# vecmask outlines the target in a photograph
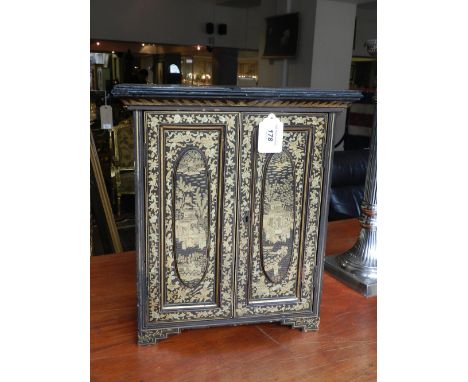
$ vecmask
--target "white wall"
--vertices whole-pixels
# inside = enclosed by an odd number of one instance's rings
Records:
[[[366,9],[366,5],[357,7],[356,16],[356,33],[355,48],[353,52],[353,56],[369,56],[367,49],[364,45],[365,42],[370,39],[377,39],[377,14],[376,9],[370,6]]]
[[[287,12],[287,0],[263,0],[260,9],[261,22],[262,26],[259,38],[259,86],[290,87],[310,87],[310,68],[312,57],[313,42],[314,38],[315,10],[316,0],[291,0],[291,7],[290,12]],[[283,67],[286,61],[282,59],[273,60],[260,58],[263,54],[265,44],[266,26],[265,18],[271,16],[299,12],[299,28],[298,47],[296,57],[287,59],[287,69],[286,84],[283,83]]]
[[[258,49],[259,24],[259,7],[246,9],[242,8],[214,6],[214,1],[191,0],[91,0],[90,7],[91,38],[124,41],[139,41],[166,44],[185,45],[208,44],[208,36],[205,32],[205,24],[212,21],[216,26],[219,22],[227,24],[227,35],[221,36],[215,33],[215,45],[221,47],[230,47],[242,49]]]
[[[356,8],[355,4],[337,1],[325,0],[318,0],[317,3],[315,33],[314,39],[310,86],[319,89],[348,89],[351,63],[355,20]]]
[[[261,58],[264,52],[266,32],[266,23],[265,18],[286,13],[286,0],[280,1],[262,0],[259,11],[259,19],[260,29],[259,38],[257,43],[258,55],[258,85],[262,87],[282,87],[282,80],[283,60],[270,60]]]
[[[291,0],[291,12],[300,12],[299,44],[296,58],[286,60],[274,60],[262,59],[265,40],[265,22],[263,22],[263,31],[260,35],[259,50],[259,86],[267,86],[280,87],[285,85],[289,87],[311,87],[317,89],[348,89],[352,55],[356,7],[356,3],[327,0]],[[260,9],[260,13],[263,18],[270,16],[286,13],[286,1],[263,0]],[[342,112],[336,119],[334,139],[335,144],[344,135],[346,114]],[[283,70],[286,64],[287,81],[283,82]],[[343,145],[337,148],[342,149]]]
[[[313,52],[313,45],[315,33],[317,0],[297,0],[292,2],[292,12],[299,12],[299,21],[300,25],[299,30],[298,48],[296,57],[288,60],[288,74],[287,85],[291,87],[310,87],[311,75],[310,68]]]
[[[353,42],[356,8],[356,4],[346,2],[327,0],[291,0],[291,12],[299,12],[300,22],[298,48],[296,57],[287,59],[287,81],[283,84],[283,68],[286,60],[270,60],[261,58],[264,49],[266,25],[264,19],[267,17],[286,13],[286,0],[263,0],[260,9],[263,27],[259,37],[259,86],[271,86],[280,87],[285,85],[289,87],[311,87],[319,89],[348,89]]]
[[[349,88],[349,82],[353,43],[356,9],[356,4],[352,3],[328,0],[317,0],[315,32],[314,39],[310,86],[317,89],[335,89],[340,90]],[[336,118],[335,124],[334,141],[335,144],[339,141],[345,132],[346,119],[346,113],[340,113]],[[342,150],[344,146],[341,144],[336,150]]]

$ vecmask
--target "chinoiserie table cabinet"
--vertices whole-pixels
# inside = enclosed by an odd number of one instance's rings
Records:
[[[309,89],[228,88],[216,87],[184,87],[123,84],[115,86],[112,93],[133,113],[135,140],[136,215],[137,219],[138,340],[140,344],[152,343],[188,328],[276,321],[303,330],[318,329],[324,249],[327,221],[333,128],[336,113],[343,112],[351,102],[360,99],[360,93],[353,91],[316,91]],[[271,113],[283,123],[282,151],[275,153],[259,153],[258,148],[258,126]]]

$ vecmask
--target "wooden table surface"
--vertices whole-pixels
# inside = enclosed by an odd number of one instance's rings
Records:
[[[367,299],[344,285],[325,272],[321,308],[321,321],[319,331],[305,333],[276,323],[186,330],[155,345],[141,346],[136,345],[136,263],[134,251],[120,254],[91,257],[91,336],[90,340],[91,352],[90,363],[91,381],[175,381],[179,382],[212,381],[376,381],[376,352],[377,348],[376,325],[377,302],[375,297]],[[355,219],[328,223],[327,255],[338,253],[352,247],[359,232],[359,224]]]

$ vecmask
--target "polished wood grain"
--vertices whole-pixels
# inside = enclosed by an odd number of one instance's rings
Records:
[[[93,257],[91,263],[91,381],[176,381],[180,382],[207,381],[376,381],[376,297],[367,299],[325,273],[321,309],[321,322],[319,331],[306,333],[277,324],[262,324],[187,330],[155,345],[141,346],[136,345],[136,264],[134,252]],[[359,224],[356,219],[329,223],[327,242],[327,254],[335,254],[352,247],[359,232]]]

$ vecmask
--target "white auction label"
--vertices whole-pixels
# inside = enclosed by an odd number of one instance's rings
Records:
[[[100,108],[100,112],[101,128],[104,129],[112,129],[113,125],[112,107],[109,105],[102,105]]]
[[[282,152],[283,128],[283,124],[274,114],[270,114],[259,124],[258,137],[258,153],[278,153]]]

